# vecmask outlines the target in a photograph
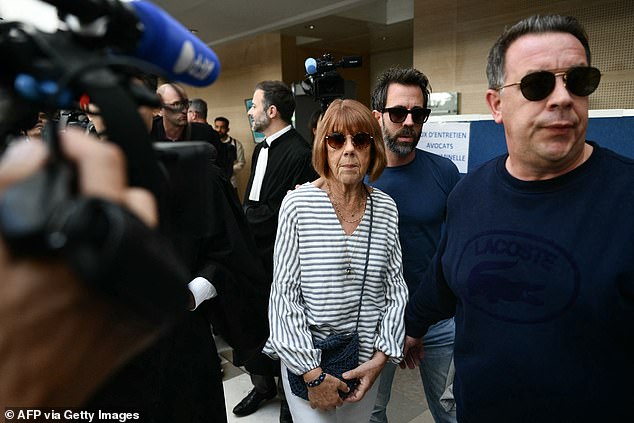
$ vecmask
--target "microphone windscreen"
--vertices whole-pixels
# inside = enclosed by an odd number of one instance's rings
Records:
[[[315,59],[310,57],[305,60],[305,68],[307,73],[312,75],[316,73],[317,69],[317,63]]]
[[[197,37],[181,24],[161,9],[149,2],[139,0],[128,3],[136,13],[139,20],[143,26],[142,35],[134,56],[160,67],[168,78],[195,86],[208,86],[216,80],[220,71],[220,63],[215,53]]]

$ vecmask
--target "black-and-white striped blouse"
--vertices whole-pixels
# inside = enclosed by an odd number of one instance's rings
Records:
[[[313,339],[323,339],[331,333],[347,332],[355,330],[357,312],[362,286],[370,223],[370,202],[368,200],[364,216],[353,234],[346,235],[326,193],[309,182],[285,197],[280,210],[274,257],[274,276],[269,303],[270,336],[263,351],[274,358],[280,358],[288,369],[299,375],[320,366],[321,351],[313,347]],[[402,263],[398,229],[398,213],[394,201],[386,194],[375,188],[371,194],[373,209],[373,220],[368,269],[358,330],[360,341],[360,364],[370,359],[375,350],[381,350],[395,362],[401,360],[404,337],[404,311],[408,297],[408,291],[402,275]]]

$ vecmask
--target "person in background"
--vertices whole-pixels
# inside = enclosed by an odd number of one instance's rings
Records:
[[[254,131],[262,132],[267,138],[254,148],[251,173],[244,197],[243,205],[246,218],[264,267],[269,287],[273,279],[273,253],[280,206],[287,192],[299,184],[316,179],[317,175],[312,167],[310,146],[290,124],[295,108],[295,101],[291,89],[281,81],[263,81],[256,85],[251,107],[248,112]],[[247,361],[245,367],[250,373],[254,389],[234,407],[233,412],[240,417],[254,413],[262,403],[275,397],[278,391],[274,377],[279,375],[279,362],[273,360],[263,354],[259,355]],[[293,421],[284,399],[281,403],[280,422]]]
[[[208,107],[206,101],[200,98],[194,98],[189,102],[189,106],[187,112],[187,118],[188,122],[195,122],[208,125],[207,118]]]
[[[365,175],[373,182],[382,172],[386,162],[380,127],[368,108],[356,101],[337,99],[330,104],[317,131],[313,148],[313,166],[321,176],[315,182],[305,184],[285,197],[281,207],[274,257],[274,278],[269,305],[270,335],[264,351],[282,361],[282,380],[294,422],[367,422],[373,409],[378,388],[374,383],[388,359],[398,363],[402,357],[404,330],[403,314],[408,296],[402,273],[401,253],[398,232],[398,213],[394,201],[384,193],[364,184]],[[320,364],[323,353],[313,345],[315,340],[322,340],[332,333],[354,332],[359,332],[359,366],[344,373],[343,379],[359,379],[359,385],[352,390],[334,375],[325,373]],[[308,387],[308,401],[293,394],[287,378],[287,370],[301,376]],[[349,395],[343,401],[340,396],[340,391]]]
[[[399,213],[399,231],[403,254],[403,273],[408,286],[410,296],[415,292],[426,271],[437,248],[445,216],[447,197],[459,179],[457,167],[448,159],[416,148],[420,137],[423,125],[430,113],[428,106],[430,90],[429,81],[423,73],[413,68],[396,68],[389,69],[380,75],[372,96],[373,113],[382,129],[383,139],[386,146],[387,166],[381,177],[370,184],[385,192],[395,200]],[[449,412],[440,405],[440,398],[445,388],[448,373],[452,359],[455,325],[453,319],[446,319],[431,327],[424,338],[425,355],[420,364],[420,375],[430,411],[436,423],[456,423],[455,411]],[[388,363],[380,376],[378,399],[370,422],[388,422],[386,412],[397,365]]]
[[[311,140],[311,146],[314,142],[315,135],[317,128],[317,126],[322,117],[324,112],[320,109],[316,109],[311,115],[308,122],[308,129],[310,130]]]
[[[15,125],[0,144],[0,155],[2,154],[7,146],[15,142],[19,142],[42,141],[46,125],[49,120],[49,116],[46,112],[40,111],[33,111],[33,112],[26,114],[23,120]]]
[[[172,83],[166,83],[158,87],[157,92],[161,101],[160,116],[154,119],[150,137],[155,141],[204,141],[210,143],[216,150],[215,164],[222,170],[225,177],[229,179],[232,173],[235,151],[231,146],[221,143],[218,133],[206,122],[202,123],[197,121],[193,122],[188,121],[188,110],[190,103],[185,90],[179,85]]]
[[[588,35],[575,17],[555,15],[533,15],[505,29],[488,54],[486,100],[495,121],[503,125],[508,153],[493,159],[465,176],[452,191],[448,200],[446,226],[430,272],[411,299],[406,312],[406,362],[415,366],[422,352],[421,338],[433,323],[452,316],[456,318],[454,391],[458,422],[559,422],[634,421],[634,411],[630,403],[634,393],[634,260],[634,162],[586,139],[590,95],[599,85],[601,72],[592,66]]]
[[[215,148],[219,141],[218,135],[208,124],[196,122],[192,123],[188,121],[187,113],[189,105],[189,101],[185,90],[179,85],[172,83],[167,83],[159,86],[156,91],[159,96],[161,101],[160,118],[154,120],[151,133],[152,137],[155,141],[188,141],[193,140],[210,142]]]
[[[230,180],[237,194],[237,179],[236,174],[244,168],[246,161],[245,159],[244,148],[240,141],[228,135],[229,131],[229,121],[226,117],[219,116],[214,119],[214,128],[219,134],[222,143],[232,145],[236,150],[236,158],[233,164],[233,172]]]
[[[238,148],[236,143],[232,143],[227,139],[227,135],[220,132],[214,124],[213,130],[218,134],[221,143],[220,146],[223,155],[226,156],[227,165],[223,169],[226,177],[229,178],[234,187],[235,179],[234,175],[238,153]],[[207,117],[208,107],[206,101],[196,97],[189,102],[189,107],[187,111],[187,118],[189,123],[198,123],[203,124],[211,128],[212,126],[208,124]],[[244,153],[242,149],[242,165],[240,169],[244,166]],[[228,163],[232,160],[233,157],[233,160],[230,168]]]
[[[42,140],[42,132],[45,126],[48,121],[48,115],[44,112],[37,112],[37,119],[33,127],[25,130],[26,140],[29,141],[35,139]]]

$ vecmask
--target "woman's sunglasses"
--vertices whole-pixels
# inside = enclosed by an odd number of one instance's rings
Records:
[[[540,71],[528,74],[522,78],[520,82],[504,85],[497,90],[512,86],[519,85],[522,93],[525,98],[530,101],[540,101],[548,97],[554,90],[557,76],[562,76],[565,86],[569,92],[577,96],[585,97],[594,92],[598,86],[601,78],[601,73],[597,68],[591,67],[573,67],[566,71],[555,73],[547,71]]]
[[[352,143],[355,148],[360,150],[366,148],[370,145],[373,140],[373,137],[367,133],[363,132],[356,132],[352,137]],[[334,132],[325,137],[326,143],[332,148],[337,150],[343,147],[346,141],[346,136],[342,133],[338,132]]]
[[[401,123],[405,121],[408,114],[411,114],[413,122],[417,124],[422,124],[426,122],[432,110],[428,108],[415,107],[411,109],[407,109],[404,107],[393,107],[383,109],[383,113],[388,113],[390,120],[394,123]]]

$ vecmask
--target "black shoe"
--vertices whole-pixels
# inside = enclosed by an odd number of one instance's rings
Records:
[[[246,397],[239,402],[233,409],[233,413],[238,416],[246,416],[251,414],[258,410],[259,407],[265,402],[271,399],[276,397],[277,393],[275,390],[269,393],[262,394],[253,389],[249,393]]]
[[[293,423],[293,421],[291,413],[289,408],[288,403],[284,398],[281,402],[280,407],[280,420],[279,418],[280,423]]]

